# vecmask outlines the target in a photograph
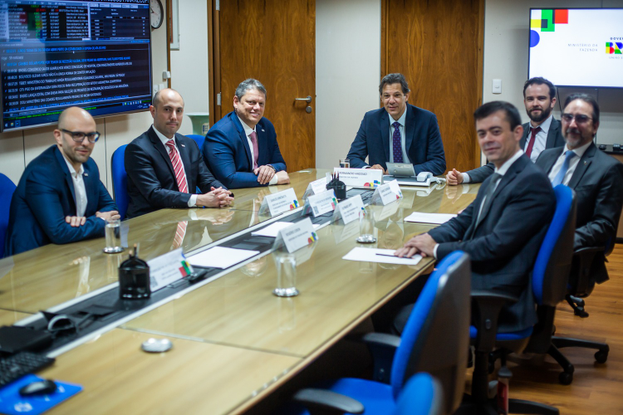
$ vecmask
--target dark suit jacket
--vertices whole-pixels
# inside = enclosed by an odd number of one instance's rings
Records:
[[[436,117],[432,112],[407,104],[405,127],[406,134],[405,141],[405,147],[416,174],[423,171],[428,171],[436,175],[444,173],[446,166],[444,150]],[[364,117],[355,139],[352,144],[347,157],[350,159],[351,167],[360,168],[366,166],[365,158],[369,157],[369,166],[379,164],[386,170],[389,159],[389,130],[390,126],[388,113],[382,108],[367,112]]]
[[[514,305],[504,308],[500,318],[500,332],[520,330],[529,327],[537,321],[530,281],[531,272],[538,252],[554,212],[556,203],[551,184],[541,168],[534,165],[526,155],[522,155],[509,169],[500,181],[492,199],[489,210],[484,215],[479,225],[475,226],[477,216],[490,178],[483,183],[474,202],[455,218],[429,232],[433,239],[440,244],[437,250],[437,259],[441,259],[454,250],[462,250],[470,255],[472,263],[472,289],[507,293],[517,296],[521,299]]]
[[[574,249],[588,247],[605,246],[613,241],[616,236],[617,229],[623,203],[623,165],[612,157],[602,152],[592,143],[587,149],[580,160],[568,185],[575,190],[577,203],[577,211],[576,230],[574,240]],[[535,163],[542,167],[548,174],[563,150],[563,146],[543,151]],[[607,272],[597,277],[597,282],[604,282],[607,278]],[[602,266],[601,272],[605,272],[605,265]]]
[[[204,158],[209,168],[213,171],[216,178],[230,188],[241,188],[262,186],[257,181],[257,177],[253,172],[253,163],[247,137],[237,115],[232,111],[216,123],[208,132],[202,150]],[[259,151],[258,160],[258,166],[270,164],[274,167],[276,171],[286,170],[286,164],[280,152],[273,125],[267,118],[261,118],[256,127]]]
[[[126,216],[129,218],[139,216],[163,208],[187,208],[191,193],[181,193],[178,188],[170,158],[164,146],[152,127],[125,147],[125,166],[127,177],[128,194],[130,198]],[[215,179],[206,166],[200,151],[195,141],[180,134],[175,134],[175,140],[184,166],[189,191],[193,192],[198,186],[202,193],[210,192],[211,187],[225,187]]]
[[[7,230],[5,256],[13,255],[51,243],[64,244],[104,236],[105,221],[95,216],[96,211],[105,212],[118,209],[100,179],[98,167],[91,157],[83,165],[84,173],[83,178],[87,195],[87,206],[85,211],[86,223],[79,227],[72,227],[65,222],[65,216],[77,216],[73,179],[61,152],[55,144],[49,148],[27,165],[11,201],[9,225]]]
[[[553,118],[547,136],[545,149],[549,149],[565,145],[565,141],[561,129],[561,122]],[[470,183],[481,183],[494,172],[494,167],[493,163],[488,163],[485,165],[467,172],[470,178]],[[520,148],[524,150],[530,131],[530,122],[523,124],[524,131],[520,143]]]

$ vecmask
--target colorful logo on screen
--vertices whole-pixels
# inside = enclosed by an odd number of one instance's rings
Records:
[[[623,43],[621,42],[606,42],[606,54],[622,54],[623,47]]]
[[[555,32],[556,25],[564,24],[568,24],[568,9],[540,9],[536,10],[532,10],[530,18],[530,47],[534,47],[539,44],[540,38],[539,33],[548,32]]]
[[[314,232],[312,232],[310,237],[308,239],[308,243],[312,243],[318,240],[317,234]]]
[[[294,209],[299,207],[299,203],[298,200],[294,200],[291,204],[290,206],[290,210]]]
[[[363,187],[367,187],[374,188],[378,187],[380,185],[380,181],[376,180],[372,181],[374,182],[370,182],[364,183]]]

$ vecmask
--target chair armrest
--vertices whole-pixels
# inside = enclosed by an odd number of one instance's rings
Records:
[[[366,344],[373,358],[374,366],[373,379],[376,381],[388,384],[390,383],[391,375],[391,369],[395,353],[400,344],[401,340],[399,336],[381,333],[366,333],[358,339]]]
[[[471,295],[474,312],[475,325],[478,330],[476,341],[476,346],[478,351],[490,351],[494,349],[498,323],[499,314],[503,306],[516,303],[519,298],[508,294],[496,293],[488,291],[472,291]]]
[[[594,286],[594,280],[592,279],[593,269],[595,262],[595,257],[600,254],[605,254],[605,246],[598,246],[596,247],[586,247],[575,250],[573,254],[572,270],[571,271],[568,282],[568,294],[583,296],[590,294]]]
[[[360,414],[364,412],[364,406],[358,401],[349,397],[328,390],[307,388],[299,391],[293,396],[292,400],[301,403],[307,407],[311,415],[319,415],[323,414],[332,415],[340,415],[346,413]]]

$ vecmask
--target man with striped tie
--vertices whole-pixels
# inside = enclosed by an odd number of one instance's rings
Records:
[[[128,192],[130,199],[126,217],[136,217],[163,208],[214,207],[219,208],[231,205],[234,196],[214,177],[205,164],[200,150],[195,141],[177,133],[181,125],[184,111],[184,101],[180,94],[172,89],[164,89],[155,93],[150,111],[154,121],[150,129],[134,140],[127,147],[125,153],[125,167],[128,177]],[[201,193],[194,193],[197,186]]]

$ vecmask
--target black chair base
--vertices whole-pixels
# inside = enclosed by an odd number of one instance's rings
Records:
[[[535,402],[516,399],[509,399],[509,414],[530,414],[553,415],[560,415],[559,409],[551,406]],[[455,415],[498,415],[497,399],[491,399],[483,403],[471,402],[471,396],[466,395],[464,401],[454,414]]]
[[[585,311],[585,301],[581,298],[567,294],[564,298],[574,311],[574,315],[576,315],[582,318],[585,318],[589,316],[589,313]]]
[[[609,346],[605,343],[594,342],[580,339],[569,338],[565,338],[553,336],[551,345],[548,354],[562,367],[563,371],[559,375],[559,383],[566,385],[571,384],[573,379],[574,367],[568,359],[560,352],[559,348],[570,347],[578,347],[598,350],[597,351],[594,356],[597,363],[604,364],[607,360],[609,352]]]

